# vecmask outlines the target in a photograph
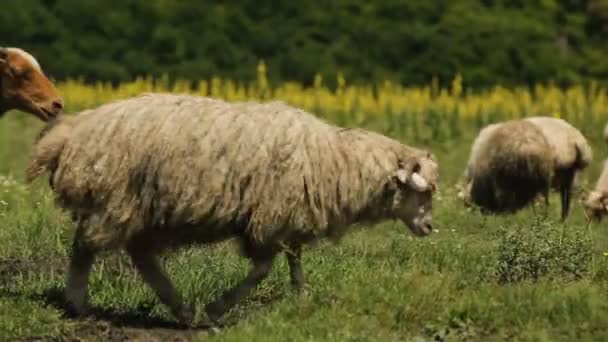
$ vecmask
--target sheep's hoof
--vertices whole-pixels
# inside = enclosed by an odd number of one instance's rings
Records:
[[[220,332],[220,328],[216,326],[210,326],[208,330],[210,334],[214,335],[215,334],[219,333]]]
[[[310,285],[306,283],[301,283],[303,284],[294,284],[292,288],[292,291],[297,295],[306,297],[310,295],[311,291],[311,289]]]
[[[91,314],[89,305],[84,304],[86,305],[76,305],[68,301],[65,305],[65,315],[69,318],[75,319],[80,318],[78,319],[83,319],[87,317]]]
[[[205,306],[205,311],[209,320],[214,322],[218,322],[224,311],[224,304],[223,300],[221,300],[214,302],[210,303]]]
[[[174,316],[181,322],[189,326],[190,325],[192,324],[195,314],[195,310],[193,305],[187,304],[181,304],[179,308],[173,312]]]
[[[210,319],[211,318],[205,318],[197,324],[197,328],[204,329],[205,329],[211,334],[215,334],[220,332],[220,329],[224,326],[219,321]]]
[[[221,319],[222,314],[223,316],[224,309],[223,305],[223,301],[218,302],[214,302],[209,304],[205,307],[205,310],[207,317],[202,323],[203,324],[211,329],[216,328],[223,326]]]

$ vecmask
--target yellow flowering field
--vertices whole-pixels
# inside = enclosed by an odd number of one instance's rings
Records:
[[[236,101],[252,99],[261,100],[282,100],[331,119],[333,114],[347,115],[349,122],[359,123],[387,115],[406,116],[418,116],[431,112],[456,115],[460,118],[480,118],[490,115],[500,115],[502,119],[534,115],[551,115],[575,122],[584,118],[608,118],[608,99],[606,89],[595,83],[562,89],[554,85],[540,85],[510,89],[498,86],[482,91],[469,91],[457,74],[449,87],[440,87],[435,79],[428,86],[414,87],[406,86],[386,81],[377,85],[361,85],[349,84],[342,75],[338,76],[336,90],[324,86],[323,77],[317,74],[314,79],[314,85],[310,87],[294,82],[287,82],[274,86],[269,85],[265,64],[259,63],[257,80],[249,83],[215,77],[195,83],[181,80],[169,83],[166,77],[157,79],[142,77],[130,82],[114,86],[108,83],[100,82],[90,85],[78,80],[69,80],[59,83],[58,88],[71,108],[87,108],[116,99],[129,97],[145,92],[171,92],[190,93]]]

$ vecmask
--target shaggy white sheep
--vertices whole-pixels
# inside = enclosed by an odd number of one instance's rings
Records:
[[[465,187],[459,196],[466,201],[474,203],[487,211],[496,213],[513,212],[522,208],[531,203],[539,195],[543,195],[548,202],[548,194],[551,187],[560,192],[562,205],[562,221],[568,216],[574,179],[580,171],[588,165],[592,158],[591,148],[582,134],[575,128],[563,120],[549,117],[532,117],[527,119],[509,121],[490,125],[481,130],[472,147],[465,173]]]
[[[29,180],[49,170],[51,185],[62,207],[72,213],[77,225],[77,229],[67,281],[66,297],[77,313],[85,312],[88,275],[97,252],[106,249],[125,248],[144,279],[179,319],[190,321],[194,312],[180,297],[157,263],[155,255],[168,248],[191,244],[204,244],[235,238],[240,241],[244,255],[252,261],[253,267],[246,278],[206,307],[207,315],[214,321],[239,301],[270,272],[274,258],[280,251],[287,251],[293,285],[300,288],[304,281],[300,263],[301,245],[325,237],[337,239],[354,223],[401,219],[416,235],[423,236],[431,232],[432,195],[438,180],[437,164],[428,152],[406,146],[382,135],[359,129],[345,129],[331,125],[305,112],[282,103],[233,103],[186,95],[151,94],[107,104],[74,117],[65,117],[48,126],[35,144],[28,173]]]

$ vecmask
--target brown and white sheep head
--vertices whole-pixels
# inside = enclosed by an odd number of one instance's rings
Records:
[[[597,191],[592,191],[586,198],[583,203],[585,216],[587,224],[591,223],[593,219],[600,221],[604,215],[608,213],[608,194],[603,192]]]
[[[415,161],[412,166],[406,167],[401,162],[391,179],[397,190],[394,193],[391,211],[393,216],[399,219],[405,223],[416,236],[424,236],[429,235],[432,231],[432,197],[437,188],[438,176],[438,165],[430,156]]]
[[[60,114],[63,108],[63,100],[59,95],[54,85],[44,74],[36,59],[28,53],[18,48],[6,48],[0,47],[0,116],[9,110],[15,109],[30,113],[35,115],[43,121],[48,121]]]

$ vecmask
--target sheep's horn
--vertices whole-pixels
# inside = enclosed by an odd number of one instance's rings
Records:
[[[415,171],[408,180],[409,180],[408,184],[413,188],[418,191],[427,191],[429,188],[429,184],[427,180]]]

